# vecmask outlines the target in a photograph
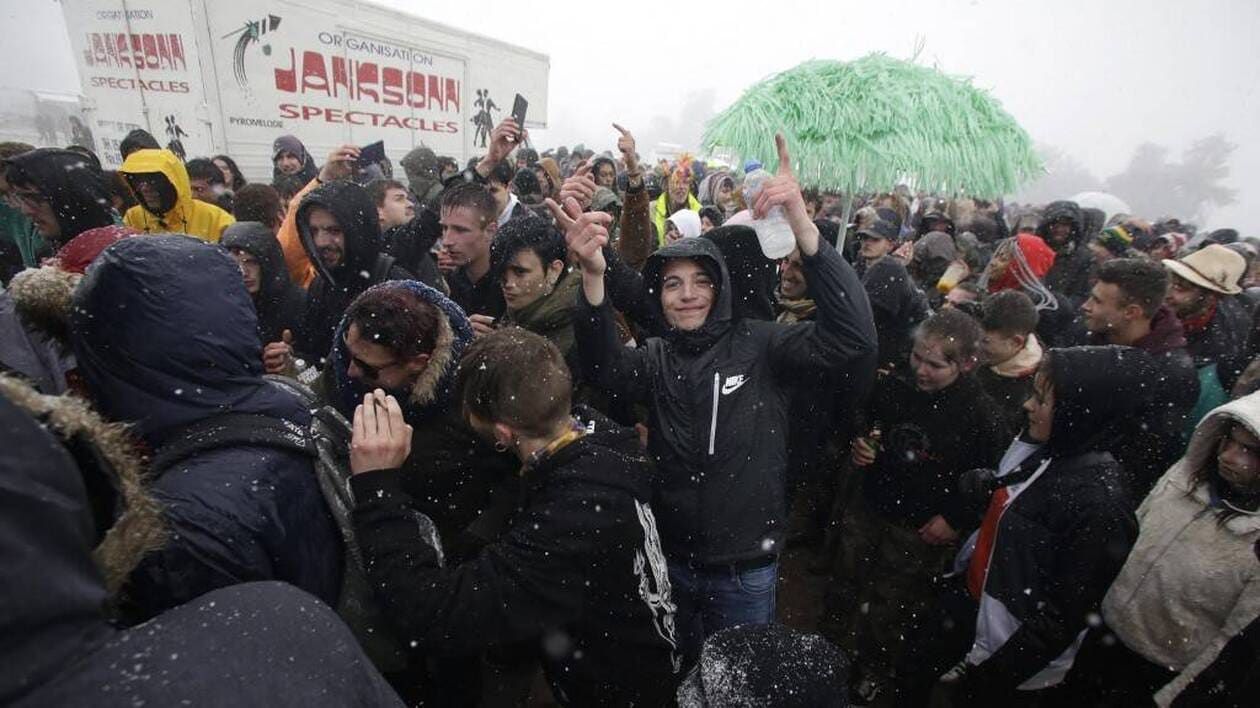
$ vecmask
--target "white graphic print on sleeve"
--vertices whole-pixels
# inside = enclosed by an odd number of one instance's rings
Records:
[[[670,583],[667,564],[660,542],[653,513],[647,504],[635,499],[636,512],[644,532],[644,548],[635,552],[634,570],[639,580],[639,593],[652,615],[654,628],[662,638],[669,643],[671,649],[676,649],[675,622],[676,607],[672,601]],[[679,665],[675,660],[675,671]]]

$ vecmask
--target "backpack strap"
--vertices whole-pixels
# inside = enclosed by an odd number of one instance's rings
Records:
[[[377,284],[386,281],[395,263],[396,259],[391,255],[384,253],[379,253],[371,275],[371,284]]]
[[[184,460],[207,450],[236,446],[249,445],[274,447],[316,457],[318,450],[312,437],[306,427],[293,422],[269,416],[254,414],[226,414],[202,420],[188,426],[157,450],[149,465],[150,473],[157,477]]]

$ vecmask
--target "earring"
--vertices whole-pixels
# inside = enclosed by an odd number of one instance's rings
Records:
[[[508,451],[508,447],[505,443],[496,440],[493,447],[496,451],[502,453]]]

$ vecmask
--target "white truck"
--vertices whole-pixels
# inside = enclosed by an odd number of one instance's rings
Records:
[[[461,162],[482,152],[492,126],[511,113],[516,93],[528,100],[526,127],[546,128],[549,59],[546,55],[357,0],[61,0],[83,88],[83,111],[94,147],[108,169],[120,165],[119,143],[133,128],[145,128],[165,146],[174,144],[190,157],[230,154],[249,179],[270,180],[273,139],[286,133],[298,136],[318,163],[338,144],[366,145],[381,140],[394,164],[412,148],[423,145]]]

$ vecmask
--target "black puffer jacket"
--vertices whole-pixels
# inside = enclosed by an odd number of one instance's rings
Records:
[[[308,289],[306,309],[298,354],[310,361],[318,361],[328,355],[334,331],[351,302],[368,287],[387,280],[411,279],[411,274],[394,264],[393,257],[382,253],[378,211],[365,189],[352,183],[339,181],[326,183],[305,196],[299,205],[296,220],[303,246],[318,275]],[[320,258],[309,228],[310,209],[322,206],[334,215],[344,234],[344,251],[341,265],[332,269],[327,268]]]
[[[271,229],[258,222],[238,222],[225,229],[220,241],[221,246],[246,252],[251,255],[260,263],[260,274],[259,292],[252,298],[258,319],[258,334],[263,344],[281,341],[284,330],[289,330],[295,335],[299,332],[305,309],[306,292],[291,282],[281,247]]]
[[[399,636],[435,651],[457,655],[507,643],[528,642],[537,650],[557,699],[564,705],[665,705],[678,681],[672,663],[675,654],[674,615],[665,560],[648,500],[650,493],[648,463],[632,430],[621,428],[589,409],[579,409],[574,419],[586,434],[523,471],[519,510],[506,534],[471,560],[456,567],[443,567],[441,549],[434,543],[417,542],[416,526],[433,524],[405,490],[401,470],[383,470],[356,475],[351,482],[356,501],[355,524],[370,576]]]
[[[1036,233],[1056,251],[1055,263],[1043,280],[1048,289],[1067,298],[1073,311],[1089,296],[1091,271],[1094,264],[1087,243],[1089,236],[1080,207],[1073,201],[1055,201],[1047,205]],[[1050,224],[1062,218],[1069,218],[1072,222],[1072,232],[1067,242],[1061,245],[1054,244],[1050,238]]]
[[[784,532],[789,388],[804,369],[838,369],[876,350],[876,340],[869,303],[853,269],[825,242],[816,254],[802,259],[817,309],[817,322],[792,325],[732,318],[730,277],[719,249],[707,239],[685,239],[655,252],[645,265],[643,279],[649,293],[659,293],[664,263],[673,258],[695,259],[710,275],[717,291],[705,326],[693,332],[667,331],[663,337],[652,337],[638,350],[621,346],[609,300],[594,308],[581,295],[575,317],[579,354],[588,382],[650,408],[649,449],[658,467],[655,503],[667,552],[674,558],[717,564],[768,558],[776,554]],[[659,295],[649,303],[660,311]]]
[[[256,318],[236,263],[222,248],[188,236],[162,235],[123,239],[100,254],[76,290],[71,313],[71,341],[83,379],[102,413],[113,422],[127,423],[154,452],[186,438],[192,428],[229,414],[260,415],[305,430],[311,415],[298,399],[263,380],[261,346],[255,330]],[[163,548],[146,555],[127,586],[137,615],[145,618],[219,587],[255,580],[283,580],[332,603],[336,601],[341,581],[342,542],[315,477],[312,456],[261,442],[208,449],[185,458],[151,481],[152,494],[162,506],[172,538]]]
[[[64,447],[13,403],[0,395],[0,429],[6,433],[0,459],[0,627],[0,663],[0,705],[51,708],[66,706],[300,705],[400,706],[398,699],[370,663],[347,628],[327,606],[302,591],[282,583],[250,583],[217,590],[162,615],[140,628],[117,631],[105,618],[106,587],[93,558],[94,523],[82,476]]]
[[[978,665],[967,678],[989,695],[1004,695],[1036,676],[1038,687],[1058,684],[1071,664],[1072,653],[1067,654],[1065,663],[1051,664],[1069,650],[1088,625],[1089,614],[1098,612],[1102,597],[1118,573],[1136,537],[1137,527],[1118,463],[1099,447],[1111,422],[1134,414],[1143,401],[1147,381],[1154,365],[1149,354],[1129,347],[1058,348],[1049,352],[1055,404],[1050,441],[1016,469],[999,480],[1011,497],[1001,515],[981,595],[976,640],[967,661]]]

